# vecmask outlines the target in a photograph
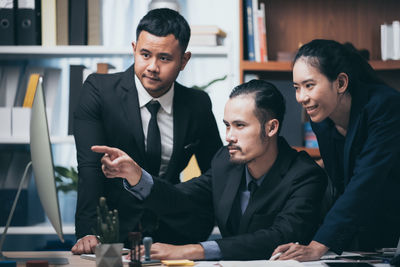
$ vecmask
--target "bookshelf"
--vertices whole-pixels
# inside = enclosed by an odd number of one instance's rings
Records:
[[[239,80],[243,83],[245,74],[257,74],[260,78],[268,80],[286,80],[290,82],[292,78],[292,62],[286,61],[277,61],[279,52],[289,52],[294,53],[300,45],[317,38],[332,39],[342,42],[351,42],[357,49],[367,49],[370,54],[370,64],[389,85],[400,90],[400,61],[382,61],[380,51],[380,25],[386,22],[390,23],[394,20],[399,20],[400,2],[395,0],[384,0],[380,1],[368,0],[353,0],[343,1],[327,0],[323,1],[315,0],[305,0],[301,1],[291,0],[280,1],[276,0],[259,0],[258,3],[264,3],[266,8],[266,21],[268,62],[264,63],[249,61],[247,57],[247,40],[245,34],[245,0],[239,0],[239,18],[240,24],[239,31]],[[310,154],[315,157],[319,156],[319,150],[307,149]],[[295,149],[305,149],[300,146]]]
[[[0,58],[3,59],[26,57],[32,58],[33,57],[94,57],[133,56],[131,46],[119,48],[98,46],[55,46],[51,47],[37,46],[0,46]],[[187,49],[192,52],[193,56],[227,56],[229,49],[225,46],[192,46]]]

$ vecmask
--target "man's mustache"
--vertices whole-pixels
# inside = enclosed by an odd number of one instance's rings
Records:
[[[234,145],[231,143],[228,144],[228,149],[231,150],[236,150],[241,151],[241,147],[236,145]]]

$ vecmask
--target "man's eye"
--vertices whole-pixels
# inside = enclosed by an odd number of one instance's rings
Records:
[[[163,61],[170,61],[170,58],[166,57],[161,57],[160,59]]]
[[[149,58],[151,56],[148,54],[143,54],[141,55],[145,58]]]
[[[313,87],[315,85],[311,83],[307,84],[306,83],[306,88],[309,89]]]

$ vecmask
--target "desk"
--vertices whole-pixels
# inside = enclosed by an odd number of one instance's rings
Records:
[[[85,260],[86,259],[81,259],[79,255],[74,255],[68,251],[52,251],[50,252],[44,251],[40,252],[3,252],[5,256],[10,257],[50,257],[57,258],[55,257],[66,258],[69,260],[69,265],[49,265],[54,266],[58,267],[61,266],[86,267],[87,266],[94,267],[96,266],[95,261]],[[311,262],[306,262],[300,263],[305,267],[326,267],[321,261],[315,261]],[[195,266],[200,267],[216,267],[215,262],[199,261],[201,262],[196,262]],[[236,265],[236,261],[234,265],[230,264],[226,266],[250,266],[255,265],[248,262],[245,264],[238,262],[241,265]],[[374,264],[375,267],[390,267],[390,264]],[[272,267],[276,267],[278,262],[272,262],[274,266]],[[22,263],[16,266],[26,266]],[[284,264],[281,266],[289,266]]]

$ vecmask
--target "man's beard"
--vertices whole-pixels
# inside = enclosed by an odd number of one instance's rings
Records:
[[[243,159],[237,159],[233,158],[230,154],[230,162],[237,164],[246,164],[250,161]],[[242,151],[241,147],[234,145],[231,143],[228,144],[228,149],[234,149],[238,151]]]

